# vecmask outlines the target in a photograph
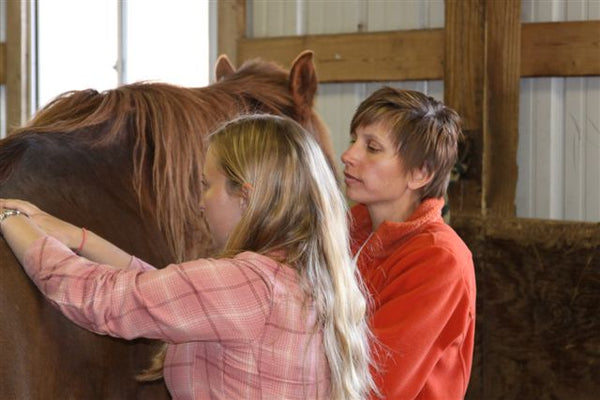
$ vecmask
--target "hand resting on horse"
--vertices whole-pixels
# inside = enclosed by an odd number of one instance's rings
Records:
[[[22,200],[12,199],[0,199],[0,212],[11,209],[19,211],[23,214],[8,217],[0,222],[0,231],[12,248],[17,259],[22,263],[27,249],[38,239],[45,236],[51,236],[57,239],[70,248],[76,250],[78,254],[96,262],[120,268],[124,268],[128,266],[131,260],[131,255],[93,233],[62,220],[47,213],[30,203]]]

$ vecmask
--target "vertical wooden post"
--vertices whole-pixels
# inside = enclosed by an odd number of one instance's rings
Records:
[[[238,47],[242,38],[246,35],[246,0],[219,0],[218,5],[218,54],[226,54],[235,66],[242,60],[238,60]]]
[[[481,172],[483,144],[483,91],[485,67],[485,0],[447,0],[445,4],[445,30],[444,99],[445,103],[458,112],[462,118],[466,144],[470,147],[467,174],[459,181],[449,187],[450,204],[453,214],[481,215]]]
[[[450,188],[450,202],[453,214],[474,215],[514,216],[517,174],[516,162],[518,138],[518,123],[521,41],[520,0],[447,0],[445,4],[445,66],[444,70],[445,102],[458,111],[463,118],[464,128],[471,155],[466,176]]]
[[[518,122],[520,83],[521,31],[521,0],[508,0],[504,1],[486,0],[486,57],[484,115],[482,189],[483,209],[484,215],[515,217],[515,204],[517,173]]]
[[[520,0],[447,0],[445,4],[445,67],[444,72],[445,102],[462,116],[466,136],[472,147],[467,176],[450,188],[450,202],[455,222],[455,216],[475,216],[475,219],[464,218],[458,225],[462,225],[463,231],[486,229],[487,216],[496,217],[513,217],[515,213],[515,200],[517,173],[518,113],[519,108],[521,39]],[[485,310],[478,312],[476,343],[473,366],[467,399],[487,398],[493,392],[492,371],[497,365],[486,365],[487,352]],[[478,265],[478,283],[486,280],[480,265]],[[475,249],[480,260],[484,259],[485,247]],[[482,221],[481,225],[474,227],[464,221]],[[485,303],[477,306],[486,307]]]
[[[31,114],[31,76],[30,59],[31,55],[30,42],[30,13],[31,1],[7,1],[6,6],[7,21],[6,38],[6,63],[5,67],[6,89],[7,118],[6,125],[8,134],[16,127],[24,124]]]

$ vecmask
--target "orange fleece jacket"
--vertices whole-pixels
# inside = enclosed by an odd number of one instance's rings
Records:
[[[442,219],[441,210],[444,203],[442,199],[426,199],[407,221],[399,223],[385,221],[373,233],[369,215],[365,205],[357,205],[351,209],[351,247],[355,255],[363,245],[358,258],[358,267],[372,296],[371,326],[378,341],[375,358],[380,368],[379,372],[374,371],[375,379],[385,399],[412,400],[451,400],[464,398],[471,371],[474,339],[476,292],[474,269],[471,252],[457,234]]]

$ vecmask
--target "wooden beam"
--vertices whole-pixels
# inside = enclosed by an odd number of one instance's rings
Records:
[[[459,113],[462,119],[465,139],[465,145],[461,146],[459,157],[463,157],[465,149],[469,149],[466,160],[468,167],[466,174],[457,182],[450,185],[449,190],[450,204],[452,215],[459,214],[477,215],[481,214],[481,181],[483,138],[483,93],[485,52],[484,51],[485,28],[484,11],[485,7],[484,0],[467,1],[459,0],[446,0],[445,5],[445,48],[444,85],[444,102]]]
[[[576,22],[532,23],[522,24],[521,69],[521,76],[575,76],[600,75],[600,21],[580,21]]]
[[[452,216],[452,227],[461,231],[470,231],[484,240],[488,238],[517,242],[525,246],[534,245],[546,248],[560,248],[574,246],[587,249],[600,248],[600,223],[552,220],[517,218],[509,218],[470,216]]]
[[[458,112],[463,120],[463,128],[467,130],[481,130],[482,124],[482,118],[483,96],[482,91],[484,76],[484,46],[485,24],[483,11],[484,7],[484,0],[471,1],[453,0],[446,0],[445,5],[445,40],[444,101]]]
[[[217,40],[218,54],[226,54],[233,64],[237,65],[239,61],[238,50],[241,46],[240,41],[246,34],[246,0],[218,0],[218,31]]]
[[[226,46],[219,46],[221,53],[237,54],[237,64],[248,59],[258,57],[272,60],[285,65],[302,50],[311,49],[315,51],[315,59],[320,82],[345,82],[444,79],[445,42],[443,29],[426,29],[424,30],[301,36],[251,39],[244,37],[239,39],[239,45],[236,50],[227,50]],[[599,35],[600,21],[580,21],[575,22],[537,23],[522,24],[521,47],[522,62],[520,76],[559,76],[600,75]],[[457,55],[474,50],[463,47],[458,49]],[[470,6],[470,1],[464,6]]]
[[[285,66],[303,50],[310,49],[315,52],[315,64],[321,82],[385,81],[396,80],[413,80],[440,79],[443,74],[443,58],[444,34],[442,29],[347,34],[314,35],[242,40],[238,53],[241,60],[259,57],[276,61]]]
[[[6,84],[6,68],[7,64],[6,51],[6,45],[4,42],[0,42],[0,85],[2,85]]]
[[[515,201],[517,174],[518,117],[519,113],[521,42],[520,0],[499,1],[495,0],[486,0],[486,63],[484,89],[483,158],[482,183],[482,206],[484,215],[507,216],[511,217],[515,215]]]
[[[30,13],[31,1],[8,1],[6,5],[6,19],[7,23],[6,32],[6,67],[5,76],[6,88],[7,118],[6,125],[8,134],[16,127],[22,125],[31,115],[31,90],[30,48],[29,44],[30,30]]]

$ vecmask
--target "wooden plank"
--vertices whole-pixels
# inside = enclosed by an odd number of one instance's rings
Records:
[[[10,61],[5,63],[5,69],[7,116],[6,127],[9,134],[14,128],[23,124],[29,118],[31,110],[30,69],[29,65],[30,53],[29,43],[30,21],[29,15],[30,1],[11,1],[6,3],[6,46],[5,59]]]
[[[4,42],[0,42],[0,85],[2,85],[6,84],[6,67],[7,63],[6,52],[6,45]]]
[[[484,90],[483,157],[482,184],[482,206],[484,213],[503,216],[515,216],[515,199],[517,175],[517,165],[516,161],[518,138],[518,127],[520,64],[521,53],[520,48],[521,39],[520,0],[504,1],[486,0],[486,64]]]
[[[217,42],[218,54],[226,54],[234,65],[238,65],[238,50],[240,46],[240,41],[246,34],[246,0],[218,0],[218,29]]]
[[[266,58],[285,64],[302,50],[311,48],[315,53],[320,82],[386,81],[420,79],[442,79],[444,75],[444,29],[422,29],[422,30],[299,36],[255,39],[244,38],[240,40],[238,50],[240,61],[256,57]],[[536,23],[522,24],[521,47],[521,76],[559,76],[600,75],[600,21],[580,21],[576,22]],[[459,53],[473,51],[467,48],[461,48]]]
[[[438,29],[366,33],[297,36],[257,39],[243,39],[238,50],[239,60],[259,57],[276,61],[286,66],[301,50],[310,49],[315,52],[315,63],[321,82],[386,81],[401,80],[440,79],[443,74],[443,29]]]
[[[469,232],[469,235],[478,235],[481,239],[508,240],[520,243],[524,245],[533,245],[545,248],[560,248],[574,246],[587,249],[600,247],[600,223],[539,219],[515,218],[470,216],[460,215],[452,218],[452,227],[457,230]]]
[[[482,91],[484,78],[484,38],[485,34],[484,17],[481,11],[484,0],[467,2],[459,0],[448,0],[446,4],[445,51],[445,61],[444,78],[445,90],[444,95],[445,103],[455,109],[461,116],[463,120],[463,128],[467,130],[482,130],[483,95]]]
[[[530,23],[522,24],[521,69],[521,76],[573,76],[600,75],[600,21],[578,21],[574,22]]]
[[[485,40],[484,0],[473,1],[449,0],[445,2],[445,58],[444,81],[444,102],[459,113],[462,118],[466,145],[463,149],[470,148],[467,175],[457,182],[452,184],[449,189],[450,205],[453,214],[457,213],[477,214],[481,213],[481,175],[483,139],[483,89],[485,65],[484,38]]]

